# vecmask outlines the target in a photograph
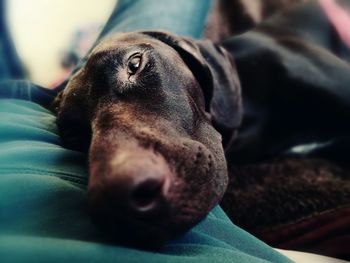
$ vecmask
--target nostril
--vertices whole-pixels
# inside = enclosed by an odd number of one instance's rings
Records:
[[[148,179],[138,184],[132,192],[131,197],[131,203],[134,209],[138,211],[139,212],[144,212],[152,210],[156,207],[160,200],[161,195],[162,193],[162,189],[163,183],[161,180],[153,179]]]

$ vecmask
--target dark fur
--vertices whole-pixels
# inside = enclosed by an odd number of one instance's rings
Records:
[[[326,142],[339,139],[349,134],[350,100],[350,65],[344,60],[349,56],[349,51],[342,43],[320,8],[315,2],[311,1],[275,15],[254,29],[242,35],[225,40],[222,44],[234,57],[242,87],[244,111],[243,123],[240,128],[238,137],[228,151],[237,162],[266,160],[288,150],[293,146],[300,144],[314,142]]]
[[[350,66],[339,57],[347,53],[320,9],[312,2],[288,9],[285,13],[274,15],[254,29],[242,35],[227,39],[218,45],[207,41],[195,41],[178,37],[162,32],[145,32],[120,34],[104,40],[93,50],[85,66],[76,73],[55,102],[58,116],[57,122],[63,138],[72,147],[89,150],[89,180],[88,191],[91,210],[95,221],[109,232],[117,231],[118,224],[122,223],[127,235],[137,243],[142,243],[151,236],[154,243],[161,243],[193,225],[203,218],[224,194],[227,183],[227,169],[223,147],[225,147],[230,172],[235,172],[235,165],[267,161],[287,153],[293,146],[304,143],[329,141],[349,134],[350,124]],[[128,189],[139,176],[144,177],[145,170],[160,173],[167,179],[167,187],[162,190],[158,209],[145,213],[137,213],[130,208]],[[130,80],[126,73],[126,62],[129,55],[135,51],[144,53],[145,68]],[[242,97],[238,73],[242,86]]]

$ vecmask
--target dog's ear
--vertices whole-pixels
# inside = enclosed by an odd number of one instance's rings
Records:
[[[181,37],[177,37],[165,32],[159,31],[147,31],[142,33],[157,39],[167,44],[176,50],[190,69],[200,85],[203,91],[206,103],[206,109],[212,116],[213,125],[222,133],[226,135],[230,134],[237,129],[240,125],[243,115],[240,84],[236,69],[231,55],[222,47],[207,40],[196,41],[191,39]]]

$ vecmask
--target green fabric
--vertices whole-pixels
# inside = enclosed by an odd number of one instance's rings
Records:
[[[0,262],[265,262],[265,260],[273,262],[290,262],[266,245],[232,224],[220,208],[216,208],[209,214],[207,218],[187,233],[166,245],[160,252],[149,252],[103,243],[104,239],[90,222],[87,212],[87,204],[85,187],[87,179],[86,174],[86,155],[62,148],[55,124],[55,117],[48,111],[37,104],[28,101],[9,99],[0,99]]]

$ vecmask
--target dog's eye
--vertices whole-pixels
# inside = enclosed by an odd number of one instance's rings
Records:
[[[139,68],[141,64],[141,54],[136,54],[130,58],[128,62],[127,69],[129,74],[132,75],[136,74],[136,73]]]

